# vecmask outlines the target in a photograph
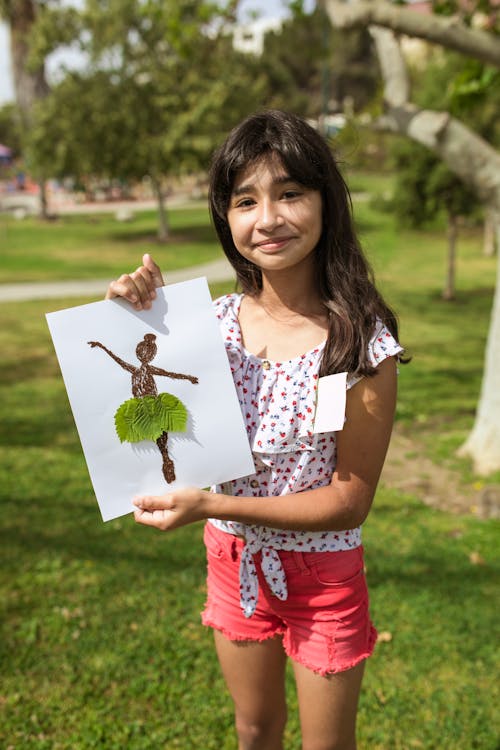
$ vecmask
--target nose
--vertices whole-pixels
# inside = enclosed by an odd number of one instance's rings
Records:
[[[279,203],[269,199],[265,199],[260,203],[257,219],[255,225],[256,228],[264,231],[272,231],[275,227],[284,225],[284,219],[281,213]]]

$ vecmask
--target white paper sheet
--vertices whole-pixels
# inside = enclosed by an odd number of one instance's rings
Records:
[[[138,312],[123,300],[108,300],[50,313],[46,316],[99,507],[104,522],[133,511],[132,497],[137,494],[162,494],[172,489],[188,486],[205,487],[254,473],[254,464],[224,345],[213,309],[206,279],[202,278],[160,288],[151,310]],[[114,415],[119,406],[132,397],[132,375],[99,347],[90,347],[88,341],[99,341],[130,366],[140,367],[135,348],[148,332],[156,335],[157,353],[150,365],[171,372],[187,374],[198,378],[198,383],[156,375],[154,379],[158,393],[166,392],[179,398],[188,410],[187,432],[170,432],[167,445],[175,467],[176,480],[167,484],[162,471],[162,456],[155,442],[121,443],[116,433]]]
[[[343,429],[345,418],[347,372],[320,377],[318,381],[317,404],[314,425],[314,433],[338,431]]]

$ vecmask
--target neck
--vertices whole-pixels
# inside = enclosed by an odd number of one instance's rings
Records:
[[[285,272],[276,273],[262,272],[262,289],[257,298],[260,304],[269,312],[275,312],[290,311],[301,315],[324,314],[325,308],[319,297],[312,273],[303,272],[291,268],[289,273]]]

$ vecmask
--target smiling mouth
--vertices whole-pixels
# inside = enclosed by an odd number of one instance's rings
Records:
[[[280,237],[269,238],[260,242],[255,243],[254,247],[258,249],[266,249],[270,250],[279,249],[289,242],[294,237],[290,236]]]

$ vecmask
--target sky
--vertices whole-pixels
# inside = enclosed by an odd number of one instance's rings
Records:
[[[13,100],[14,96],[9,51],[9,37],[7,27],[0,23],[0,106]],[[252,11],[258,11],[261,16],[269,18],[280,17],[284,16],[283,0],[242,0],[240,14],[241,19],[245,20]],[[70,67],[77,64],[78,57],[70,51],[56,53],[47,60],[47,72],[49,76],[57,73],[57,69],[62,65]],[[312,4],[312,0],[306,6]]]

